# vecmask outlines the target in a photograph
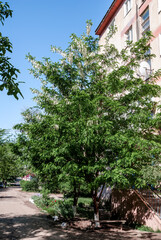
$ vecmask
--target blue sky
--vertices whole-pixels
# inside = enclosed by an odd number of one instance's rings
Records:
[[[8,96],[5,91],[0,92],[0,128],[5,129],[11,129],[16,124],[22,122],[21,112],[22,112],[28,108],[35,105],[32,99],[33,97],[30,88],[39,88],[39,81],[29,74],[30,65],[25,58],[26,54],[30,52],[32,56],[35,56],[37,60],[41,60],[44,57],[51,57],[53,61],[57,60],[54,55],[50,51],[50,46],[53,45],[64,49],[67,47],[70,40],[69,36],[75,32],[78,36],[85,32],[86,20],[91,19],[93,23],[92,32],[92,35],[105,14],[113,0],[38,0],[5,0],[9,3],[10,7],[13,11],[13,17],[6,19],[5,24],[1,29],[3,36],[8,36],[13,45],[13,52],[11,56],[11,63],[17,68],[21,70],[17,80],[25,82],[19,86],[25,99],[20,98],[17,100],[12,96]]]

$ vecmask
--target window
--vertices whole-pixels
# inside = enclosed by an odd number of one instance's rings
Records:
[[[124,4],[124,16],[126,16],[131,9],[132,7],[132,0],[126,0]]]
[[[145,32],[146,32],[150,30],[150,26],[149,13],[149,7],[148,10],[147,8],[141,16],[142,20],[142,33],[144,36]]]
[[[133,33],[132,28],[131,26],[125,34],[126,38],[126,41],[133,41]]]

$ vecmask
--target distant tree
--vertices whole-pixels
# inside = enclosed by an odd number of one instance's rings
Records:
[[[16,82],[17,76],[17,75],[20,71],[16,68],[10,63],[10,58],[6,56],[7,52],[12,53],[12,45],[8,37],[3,37],[1,31],[0,33],[0,91],[6,89],[8,95],[12,95],[17,99],[18,99],[18,95],[19,93],[22,97],[22,94],[19,88],[19,82]],[[12,10],[10,10],[10,8],[7,2],[3,3],[0,0],[0,21],[3,26],[6,18],[11,17],[12,17]]]
[[[161,137],[158,133],[161,123],[159,110],[155,117],[151,117],[152,109],[157,103],[156,98],[160,96],[161,91],[161,87],[155,84],[155,80],[160,76],[160,71],[150,74],[148,83],[143,80],[142,77],[136,74],[139,65],[142,60],[147,60],[153,56],[145,54],[149,48],[148,44],[152,35],[148,33],[136,43],[128,42],[126,48],[119,52],[109,41],[113,31],[111,30],[107,37],[105,47],[99,46],[98,39],[91,36],[90,33],[91,22],[87,21],[87,33],[78,38],[75,34],[71,34],[71,42],[66,50],[62,51],[60,48],[52,47],[52,51],[62,54],[61,61],[53,63],[49,58],[45,58],[42,62],[37,60],[30,55],[27,56],[32,65],[31,73],[37,78],[41,80],[42,86],[41,91],[33,89],[38,108],[43,112],[40,114],[36,114],[32,115],[30,111],[24,116],[25,123],[20,126],[27,134],[31,142],[32,153],[34,153],[32,162],[36,168],[40,169],[44,174],[47,168],[52,171],[60,169],[60,174],[64,174],[72,180],[71,183],[75,180],[78,188],[82,178],[87,185],[94,203],[94,213],[95,219],[99,219],[99,203],[102,196],[97,193],[100,186],[108,185],[120,188],[141,187],[146,187],[149,180],[146,173],[149,168],[152,172],[156,170],[161,171],[160,167],[161,157],[160,153],[161,147]],[[155,184],[161,179],[159,175],[158,179],[149,179]]]
[[[0,129],[0,179],[4,181],[4,180],[6,181],[14,179],[15,177],[19,175],[20,171],[19,171],[20,169],[17,160],[17,156],[13,151],[13,147],[14,143],[10,141],[6,131],[2,129]]]
[[[28,149],[28,139],[25,134],[22,133],[15,136],[14,140],[11,145],[12,149],[12,152],[15,154],[16,158],[16,163],[18,167],[19,171],[19,176],[21,177],[25,176],[27,171],[32,170],[32,167],[30,161],[30,155]]]
[[[43,186],[49,190],[54,191],[58,190],[58,177],[60,173],[60,166],[56,166],[53,164],[54,160],[54,153],[57,143],[54,131],[52,120],[50,117],[46,117],[42,115],[39,111],[33,109],[29,109],[22,113],[24,118],[25,122],[21,127],[21,124],[16,125],[15,128],[20,130],[21,134],[17,137],[17,146],[20,152],[20,161],[22,161],[22,166],[26,162],[27,168],[32,169],[37,175],[42,183]]]
[[[6,130],[4,129],[0,129],[0,144],[2,144],[4,140],[4,138],[3,138],[6,133]]]

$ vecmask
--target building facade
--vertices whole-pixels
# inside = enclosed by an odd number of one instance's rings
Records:
[[[151,49],[151,53],[155,54],[156,58],[152,59],[149,63],[151,70],[157,70],[161,68],[161,0],[114,0],[106,13],[104,17],[95,31],[96,35],[99,35],[100,41],[99,39],[100,45],[105,45],[105,39],[109,30],[109,26],[113,25],[117,26],[117,31],[110,41],[116,46],[119,51],[126,46],[126,40],[134,41],[138,41],[143,35],[148,30],[152,31],[154,37],[153,38],[150,43]],[[161,81],[159,81],[158,84],[161,85]]]

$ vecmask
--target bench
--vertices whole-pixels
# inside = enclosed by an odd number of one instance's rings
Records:
[[[126,220],[98,220],[100,221],[96,220],[92,220],[94,221],[91,221],[91,226],[94,227],[95,223],[98,222],[103,225],[104,224],[109,224],[107,225],[115,223],[120,225],[122,231],[123,227],[123,226],[126,222]]]

